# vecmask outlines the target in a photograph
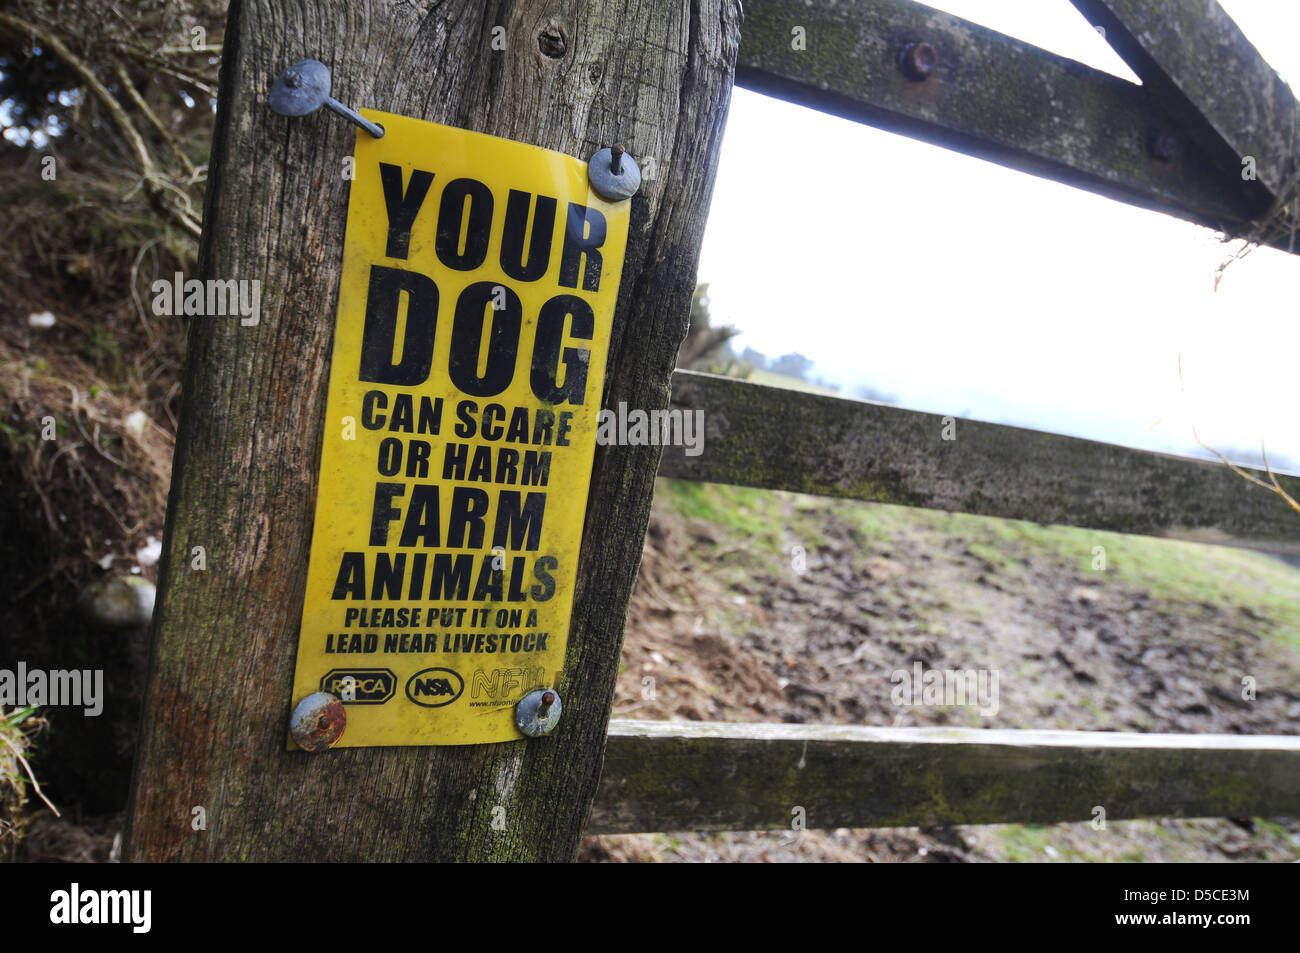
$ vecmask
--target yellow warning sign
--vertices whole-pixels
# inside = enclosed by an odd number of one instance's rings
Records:
[[[545,149],[413,119],[366,110],[387,132],[380,140],[357,133],[317,500],[293,700],[323,689],[343,699],[348,723],[336,747],[488,743],[523,738],[514,723],[514,705],[532,689],[556,686],[564,658],[611,328],[628,233],[630,202],[607,202],[589,188],[586,163]]]

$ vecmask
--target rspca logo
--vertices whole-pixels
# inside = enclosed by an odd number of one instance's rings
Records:
[[[392,671],[385,669],[355,669],[333,669],[323,677],[320,684],[320,690],[337,696],[346,704],[383,704],[392,698],[395,693],[397,676]]]
[[[461,676],[455,671],[445,668],[430,668],[418,672],[409,679],[406,685],[406,694],[410,701],[419,706],[433,708],[445,706],[457,700],[463,692],[464,682]]]

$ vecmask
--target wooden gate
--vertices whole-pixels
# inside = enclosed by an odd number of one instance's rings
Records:
[[[1300,555],[1300,524],[1278,499],[1215,465],[975,421],[960,421],[962,440],[940,442],[938,417],[672,369],[686,323],[731,81],[786,99],[1287,249],[1297,193],[1296,100],[1217,5],[1199,0],[1072,0],[1144,80],[1140,87],[907,0],[754,0],[742,14],[736,0],[440,2],[234,0],[228,28],[201,256],[203,277],[258,277],[266,290],[260,327],[196,321],[191,330],[146,701],[126,847],[129,859],[570,860],[582,833],[788,827],[792,806],[811,803],[809,827],[1089,820],[1092,805],[1105,803],[1108,817],[1300,814],[1300,742],[1297,738],[608,721],[623,634],[656,474],[1135,533],[1189,536]],[[617,140],[661,170],[635,198],[603,407],[661,408],[672,405],[705,411],[709,452],[695,458],[657,447],[601,446],[596,455],[565,674],[563,727],[549,738],[461,748],[355,748],[312,755],[283,750],[325,408],[324,403],[347,187],[337,168],[353,133],[343,122],[289,122],[266,108],[270,79],[304,56],[329,63],[340,99],[585,156]],[[209,569],[191,572],[188,552],[205,544]],[[193,807],[206,809],[207,830],[190,827]],[[1300,479],[1281,478],[1285,490],[1300,496]]]

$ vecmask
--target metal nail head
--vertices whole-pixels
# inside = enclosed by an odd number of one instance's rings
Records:
[[[905,45],[899,55],[898,63],[900,71],[909,79],[918,82],[924,81],[932,74],[938,63],[938,52],[931,44],[923,42],[913,42]]]
[[[330,97],[331,79],[329,69],[320,61],[308,59],[294,64],[278,77],[270,90],[270,106],[276,113],[287,116],[302,116],[315,112],[323,106],[361,127],[374,138],[381,138],[386,133],[383,127],[366,119],[354,110]]]
[[[522,733],[530,737],[539,737],[549,734],[559,721],[562,709],[562,704],[557,692],[552,689],[538,689],[528,693],[516,706],[515,715],[516,725]]]
[[[1147,150],[1150,157],[1164,163],[1171,163],[1178,159],[1181,151],[1181,144],[1179,138],[1175,133],[1163,128],[1153,127],[1148,130],[1147,141]]]
[[[346,709],[341,700],[333,694],[325,692],[316,692],[306,696],[297,703],[291,717],[290,733],[296,743],[305,750],[313,752],[325,750],[333,746],[343,734],[347,721]]]
[[[631,198],[639,189],[641,182],[641,172],[638,165],[631,155],[627,154],[621,144],[610,148],[603,148],[592,155],[588,161],[589,183],[594,191],[608,201],[620,201]]]

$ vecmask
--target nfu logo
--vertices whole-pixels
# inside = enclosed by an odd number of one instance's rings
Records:
[[[418,672],[409,679],[406,685],[406,694],[414,704],[431,708],[445,706],[455,701],[463,692],[464,682],[460,675],[451,669],[441,668],[430,668]]]
[[[397,675],[388,669],[357,669],[333,669],[323,677],[320,684],[320,690],[337,696],[346,704],[383,704],[392,698],[395,693]]]

